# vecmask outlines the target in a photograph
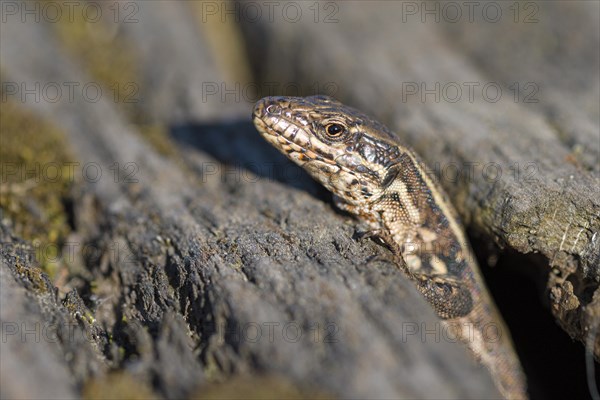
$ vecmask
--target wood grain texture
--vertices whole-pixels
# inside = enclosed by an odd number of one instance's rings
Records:
[[[268,94],[330,94],[370,114],[390,126],[442,176],[442,181],[479,251],[496,242],[496,253],[518,255],[516,268],[532,272],[541,263],[542,273],[535,277],[552,312],[567,333],[581,341],[598,322],[600,311],[598,153],[598,4],[593,2],[541,2],[537,24],[513,24],[510,9],[497,25],[479,19],[472,23],[421,23],[421,16],[404,15],[393,2],[340,2],[334,23],[315,22],[309,2],[303,2],[303,17],[297,23],[288,18],[249,20],[215,14],[218,21],[242,28],[246,54],[254,74],[254,82],[233,73],[239,65],[228,65],[220,54],[237,47],[218,33],[221,48],[206,37],[202,2],[138,2],[137,23],[81,24],[66,35],[59,34],[58,24],[10,16],[0,25],[0,79],[34,88],[36,83],[65,83],[99,83],[105,91],[100,101],[92,102],[76,89],[74,100],[52,101],[8,96],[20,106],[61,128],[81,167],[97,162],[103,178],[78,180],[64,201],[75,253],[62,249],[59,274],[50,282],[14,244],[27,248],[2,211],[1,313],[2,323],[0,397],[97,397],[149,395],[166,398],[260,394],[259,388],[286,397],[499,398],[486,371],[476,367],[458,345],[436,337],[439,320],[398,270],[387,249],[368,239],[355,240],[352,218],[336,210],[328,194],[262,140],[249,121],[253,102]],[[58,322],[70,325],[86,339],[64,338],[35,344],[9,332],[11,322]],[[121,72],[122,63],[110,57],[118,46],[133,59],[130,77],[118,82],[125,95],[134,83],[139,90],[134,103],[114,102],[111,73]],[[422,95],[421,83],[432,89],[438,83],[462,88],[462,100],[451,103],[452,92]],[[554,380],[566,387],[577,365],[554,362],[546,367],[561,375]],[[533,88],[526,83],[536,84],[538,103],[525,103]],[[264,83],[260,97],[242,90]],[[494,83],[502,87],[502,99],[492,102]],[[67,43],[72,34],[85,35],[76,47]],[[478,98],[470,103],[467,90],[473,82]],[[489,98],[482,100],[482,88],[490,82]],[[536,321],[549,313],[543,310],[529,318]],[[156,127],[165,134],[148,134],[147,127]],[[296,342],[294,327],[301,327],[303,334]],[[301,87],[304,93],[279,93]],[[535,284],[526,289],[537,297]],[[515,103],[514,82],[520,83]],[[502,290],[513,294],[512,284]],[[109,57],[98,58],[103,48]]]
[[[72,240],[81,251],[71,260],[66,280],[59,281],[59,300],[67,288],[77,290],[65,304],[54,298],[48,319],[60,315],[86,332],[95,332],[72,360],[66,354],[77,345],[67,338],[45,345],[60,356],[50,367],[33,370],[32,383],[58,379],[57,395],[85,393],[89,397],[105,397],[120,382],[134,393],[150,393],[157,397],[178,398],[243,390],[242,396],[251,396],[264,381],[276,393],[281,390],[306,396],[413,398],[499,398],[489,375],[471,360],[458,344],[444,338],[438,320],[420,295],[400,274],[388,250],[368,240],[353,241],[354,227],[335,211],[317,185],[286,162],[258,136],[248,117],[238,123],[234,115],[227,124],[213,121],[226,113],[219,100],[210,104],[188,93],[198,90],[180,84],[157,83],[158,101],[142,101],[136,109],[171,127],[175,154],[167,157],[150,144],[117,103],[105,98],[93,103],[77,96],[72,102],[25,102],[21,105],[60,126],[81,164],[97,163],[104,173],[99,179],[77,181],[70,196]],[[13,39],[2,43],[2,79],[20,82],[87,82],[93,79],[76,58],[59,43],[50,24],[22,24],[13,20],[3,25],[3,35]],[[201,46],[179,46],[180,29],[189,33],[189,20],[173,26],[170,21],[161,18],[133,27],[142,31],[127,37],[136,45],[168,50],[169,70],[200,74],[203,82],[223,82],[218,69],[189,70],[189,60],[211,55]],[[13,247],[3,246],[2,272],[13,276],[7,283],[36,302],[39,295],[27,285],[28,280],[14,272]],[[2,397],[17,393],[23,386],[11,378],[20,373],[20,367],[2,369]],[[137,169],[133,177],[123,173],[115,177],[109,167],[133,162]],[[159,53],[139,67],[149,72],[162,58]],[[139,88],[151,97],[154,81],[150,79]],[[242,379],[256,380],[253,388],[234,386]],[[44,318],[24,309],[18,317]],[[14,241],[7,227],[3,229],[3,241]],[[169,35],[157,36],[149,31],[171,30]],[[30,390],[23,397],[39,397],[39,391]],[[178,3],[179,12],[187,13],[186,3]]]

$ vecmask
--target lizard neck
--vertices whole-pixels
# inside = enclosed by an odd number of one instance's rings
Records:
[[[412,152],[407,151],[400,158],[398,163],[394,166],[398,172],[394,180],[390,183],[381,196],[373,205],[372,209],[380,215],[381,223],[389,237],[398,247],[410,271],[435,275],[449,275],[462,279],[465,268],[465,258],[471,253],[459,224],[457,214],[449,203],[436,180],[424,169],[423,165]]]

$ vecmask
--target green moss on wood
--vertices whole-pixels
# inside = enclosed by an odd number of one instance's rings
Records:
[[[15,234],[33,243],[37,259],[43,270],[53,277],[61,266],[60,251],[70,230],[65,202],[70,190],[77,180],[77,163],[70,150],[62,131],[49,122],[27,111],[20,105],[12,101],[3,102],[0,120],[1,144],[0,148],[1,170],[0,206],[3,219],[7,219],[11,222]]]

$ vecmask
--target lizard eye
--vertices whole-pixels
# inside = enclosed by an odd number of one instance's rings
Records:
[[[341,124],[337,123],[331,123],[325,126],[325,131],[328,137],[334,139],[338,139],[343,136],[346,132],[347,130],[345,126]]]

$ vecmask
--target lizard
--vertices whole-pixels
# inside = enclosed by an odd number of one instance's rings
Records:
[[[460,342],[464,343],[478,362],[487,367],[500,393],[507,399],[527,398],[525,376],[513,347],[510,335],[486,288],[474,255],[467,241],[459,217],[439,183],[418,155],[410,148],[400,144],[397,136],[384,125],[361,112],[327,96],[319,95],[307,97],[265,97],[256,103],[252,116],[254,124],[261,136],[333,193],[335,205],[369,226],[368,233],[379,238],[403,261],[397,263],[432,307],[445,326],[451,328]]]

